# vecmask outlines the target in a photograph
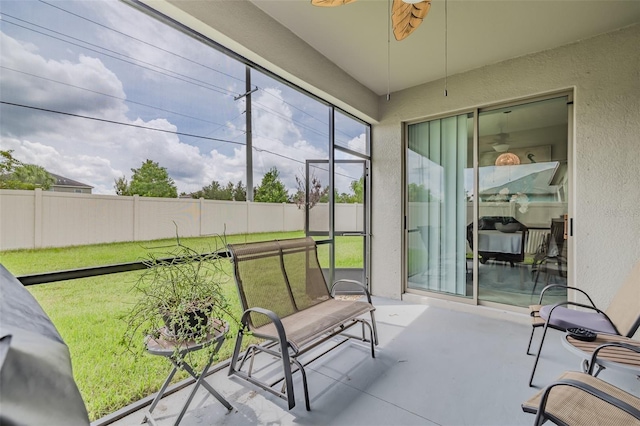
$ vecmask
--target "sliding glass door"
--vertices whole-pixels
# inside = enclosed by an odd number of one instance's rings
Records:
[[[446,293],[466,297],[472,296],[466,257],[466,225],[468,221],[466,205],[467,195],[465,188],[465,170],[469,165],[469,147],[472,142],[472,118],[465,114],[457,116],[408,125],[407,172],[407,198],[408,202],[406,219],[408,248],[408,288]]]
[[[541,289],[548,283],[566,284],[568,267],[566,218],[568,213],[568,98],[564,96],[524,104],[479,111],[478,120],[479,125],[478,196],[477,256],[478,260],[478,297],[480,301],[522,306],[537,302]],[[545,296],[547,302],[552,303],[566,299],[566,291],[555,290]]]
[[[407,125],[406,163],[406,287],[408,291],[427,292],[472,299],[472,303],[491,303],[525,307],[537,301],[542,288],[549,283],[566,284],[569,270],[568,239],[571,233],[568,203],[569,195],[569,164],[570,96],[558,96],[509,106],[481,109],[469,113]],[[556,290],[549,293],[548,303],[566,300],[566,291]]]

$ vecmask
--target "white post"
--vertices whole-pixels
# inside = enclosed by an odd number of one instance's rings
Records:
[[[199,201],[199,212],[198,216],[199,220],[199,236],[203,236],[203,220],[204,202],[204,198],[200,196]]]
[[[133,202],[133,241],[138,241],[139,237],[139,195],[135,194],[137,195],[133,195],[132,204]]]
[[[38,248],[42,247],[42,232],[43,210],[43,192],[41,188],[35,188],[34,193],[34,248]]]

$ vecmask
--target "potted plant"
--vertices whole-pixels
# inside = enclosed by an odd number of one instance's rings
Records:
[[[223,264],[229,261],[220,253],[226,253],[226,244],[224,238],[219,236],[214,239],[215,243],[209,252],[203,253],[183,245],[177,236],[175,246],[168,249],[164,248],[161,252],[151,251],[143,262],[146,267],[135,282],[133,289],[139,296],[136,302],[123,318],[127,324],[122,341],[126,348],[136,353],[136,349],[144,350],[146,338],[163,338],[171,341],[176,347],[175,357],[179,357],[179,349],[191,344],[204,342],[208,334],[223,331],[226,320],[234,318],[222,286],[231,279]]]

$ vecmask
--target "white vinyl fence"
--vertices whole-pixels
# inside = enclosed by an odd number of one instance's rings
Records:
[[[0,250],[58,247],[126,241],[141,241],[175,237],[174,221],[181,237],[203,236],[222,233],[231,234],[296,231],[304,229],[304,210],[292,204],[238,202],[197,199],[179,199],[66,193],[37,190],[33,191],[0,190]],[[363,206],[359,204],[336,205],[336,230],[357,231],[363,230]],[[318,204],[311,211],[310,226],[313,231],[328,231],[328,205]]]

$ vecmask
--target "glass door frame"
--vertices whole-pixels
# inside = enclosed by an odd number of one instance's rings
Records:
[[[305,203],[305,235],[313,237],[328,237],[327,239],[317,240],[317,245],[322,245],[329,244],[329,280],[332,284],[335,280],[336,262],[336,256],[335,237],[340,236],[350,237],[363,237],[362,255],[363,253],[363,267],[362,282],[370,291],[370,201],[369,203],[371,185],[370,180],[370,160],[364,158],[360,159],[334,159],[332,164],[358,164],[362,166],[363,174],[363,215],[361,219],[363,224],[362,230],[347,230],[335,231],[335,200],[334,181],[333,174],[336,168],[330,166],[331,174],[329,189],[329,231],[314,231],[310,230],[310,208],[309,203]],[[330,164],[330,160],[307,160],[305,167],[306,185],[305,183],[306,199],[309,199],[311,175],[310,169],[311,164]],[[336,150],[344,151],[353,154],[353,152],[336,146]]]
[[[309,204],[305,202],[305,236],[327,236],[328,238],[315,241],[318,246],[329,245],[329,270],[328,285],[334,283],[336,258],[335,241],[335,164],[362,163],[364,180],[363,189],[363,231],[358,231],[354,233],[342,232],[338,234],[357,234],[363,238],[363,283],[371,293],[370,267],[371,263],[371,147],[371,125],[350,115],[330,105],[329,112],[329,158],[324,160],[307,160],[305,164],[305,200],[309,199],[310,172],[309,167],[310,162],[328,164],[329,178],[329,232],[315,232],[309,230]],[[336,122],[335,115],[339,112],[350,117],[365,126],[366,140],[366,154],[348,148],[335,143]],[[358,159],[336,159],[336,152],[357,158]]]

